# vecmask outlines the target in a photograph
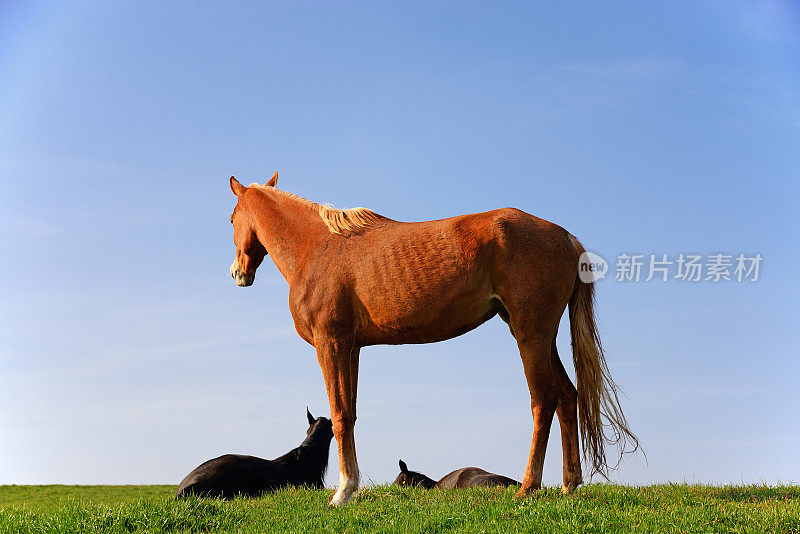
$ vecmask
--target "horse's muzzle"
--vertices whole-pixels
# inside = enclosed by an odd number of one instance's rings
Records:
[[[230,268],[230,273],[232,277],[235,281],[238,286],[243,287],[247,287],[252,285],[254,281],[255,275],[254,273],[249,276],[242,272],[238,269],[235,261]]]

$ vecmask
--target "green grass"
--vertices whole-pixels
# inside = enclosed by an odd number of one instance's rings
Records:
[[[102,532],[529,532],[714,532],[755,532],[800,533],[800,486],[706,486],[681,484],[637,487],[594,484],[581,487],[573,496],[562,496],[557,488],[547,489],[526,500],[514,500],[514,489],[488,488],[469,490],[425,490],[384,486],[363,489],[358,501],[337,510],[328,506],[331,490],[289,489],[257,499],[237,499],[231,502],[197,499],[173,501],[175,486],[0,486],[0,533],[30,532],[55,533]]]

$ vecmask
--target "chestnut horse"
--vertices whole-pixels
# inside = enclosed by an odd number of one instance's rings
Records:
[[[558,415],[562,435],[564,493],[570,492],[582,483],[579,438],[593,473],[607,474],[606,442],[616,444],[623,453],[627,442],[638,448],[638,440],[630,431],[617,399],[617,388],[607,368],[594,319],[593,283],[584,283],[578,276],[579,258],[585,250],[576,238],[559,226],[516,209],[508,208],[432,221],[409,223],[395,221],[361,207],[342,211],[277,189],[277,171],[268,183],[244,186],[231,176],[230,186],[238,201],[232,215],[236,255],[230,271],[238,286],[250,286],[263,259],[268,253],[289,285],[289,306],[298,334],[315,348],[325,382],[339,455],[340,484],[330,504],[342,505],[358,492],[359,478],[354,436],[359,356],[361,347],[379,344],[431,343],[459,336],[498,314],[508,325],[518,345],[531,398],[533,429],[531,449],[518,496],[524,496],[541,487],[545,450],[554,413]],[[557,354],[556,337],[559,321],[568,305],[577,388],[572,384]]]

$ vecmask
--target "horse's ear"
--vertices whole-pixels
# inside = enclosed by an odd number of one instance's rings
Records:
[[[401,459],[399,461],[399,466],[402,474],[403,473],[408,473],[408,471],[406,463]]]
[[[234,176],[230,176],[230,184],[232,192],[238,197],[242,195],[246,191],[246,187],[241,184],[238,180],[236,180]]]
[[[310,425],[314,424],[315,420],[315,419],[307,407],[307,417],[309,424]]]
[[[278,175],[277,169],[273,175],[271,179],[265,184],[266,186],[275,187],[277,183]]]

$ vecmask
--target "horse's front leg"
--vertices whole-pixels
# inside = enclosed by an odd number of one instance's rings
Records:
[[[317,356],[323,375],[329,400],[334,433],[337,443],[339,455],[340,479],[339,488],[329,504],[337,506],[345,504],[350,498],[357,495],[359,484],[359,472],[356,455],[354,435],[354,427],[356,419],[356,407],[359,349],[353,346],[353,341],[327,337],[320,340],[315,337]]]

